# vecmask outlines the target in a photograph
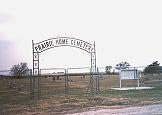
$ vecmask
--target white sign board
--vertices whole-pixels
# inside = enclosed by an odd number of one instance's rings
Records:
[[[136,69],[126,69],[124,70],[120,70],[120,73],[119,73],[121,81],[123,79],[138,79],[139,75],[139,71]]]

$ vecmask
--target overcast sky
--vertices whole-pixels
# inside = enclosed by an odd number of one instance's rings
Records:
[[[30,68],[32,66],[32,39],[35,43],[54,37],[63,36],[72,37],[92,43],[95,41],[96,45],[97,61],[97,66],[115,65],[120,62],[125,61],[129,62],[133,66],[144,66],[156,61],[162,62],[162,53],[161,49],[162,39],[162,0],[90,0],[0,0],[0,69],[9,69],[11,66],[20,62],[27,62]],[[41,68],[54,67],[84,67],[90,66],[90,56],[87,52],[71,47],[61,47],[57,48],[54,48],[41,53],[40,58],[40,64]]]

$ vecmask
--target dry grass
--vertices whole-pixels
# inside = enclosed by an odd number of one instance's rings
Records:
[[[118,76],[114,75],[104,75],[100,80],[100,85],[101,89],[100,94],[96,95],[93,95],[86,93],[89,83],[89,76],[84,77],[86,78],[81,78],[81,76],[71,76],[69,79],[69,90],[71,91],[68,95],[64,95],[64,80],[65,80],[62,76],[61,80],[55,80],[54,82],[52,78],[41,78],[41,81],[42,97],[45,97],[40,100],[30,100],[30,86],[30,80],[28,79],[11,79],[15,81],[16,86],[21,83],[25,83],[25,93],[23,94],[19,94],[16,87],[13,89],[9,88],[8,83],[9,79],[4,80],[0,80],[0,114],[5,114],[9,115],[18,114],[41,114],[39,115],[50,114],[61,114],[85,110],[89,109],[93,107],[94,108],[107,107],[119,105],[122,106],[137,105],[141,105],[157,103],[162,103],[162,75],[148,76],[150,78],[144,81],[139,81],[142,83],[139,85],[148,86],[153,86],[156,88],[149,90],[142,90],[138,91],[134,90],[126,91],[114,91],[109,89],[112,87],[119,87],[119,80]],[[125,86],[131,86],[136,85],[137,80],[126,80],[122,82],[124,87]],[[142,77],[148,77],[143,75]]]

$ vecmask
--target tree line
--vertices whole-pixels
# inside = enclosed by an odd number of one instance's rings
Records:
[[[13,65],[10,70],[11,75],[16,76],[19,78],[23,77],[21,76],[29,75],[29,71],[30,73],[28,66],[26,62],[22,62],[16,65]],[[157,74],[158,72],[158,74],[162,72],[162,66],[161,68],[160,63],[157,62],[159,61],[156,61],[150,64],[145,67],[143,72],[145,73],[143,74],[150,74],[154,75],[152,74]],[[116,63],[115,69],[119,70],[124,69],[130,69],[130,65],[131,66],[128,62],[121,62],[117,64]],[[112,67],[113,66],[106,66],[105,68],[106,74],[107,74],[111,73]]]
[[[162,72],[162,66],[159,65],[161,64],[157,62],[159,61],[156,61],[146,66],[143,71],[144,74],[153,74],[151,75],[155,74],[158,74]],[[119,70],[126,69],[130,69],[130,65],[131,66],[128,62],[122,62],[117,64],[116,63],[115,69]],[[111,73],[112,67],[113,66],[106,66],[105,69],[107,74]]]

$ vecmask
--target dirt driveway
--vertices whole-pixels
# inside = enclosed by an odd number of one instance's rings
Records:
[[[151,105],[136,107],[130,107],[118,108],[104,109],[96,110],[92,110],[80,113],[66,114],[69,115],[162,115],[162,104],[157,104],[159,105]]]

